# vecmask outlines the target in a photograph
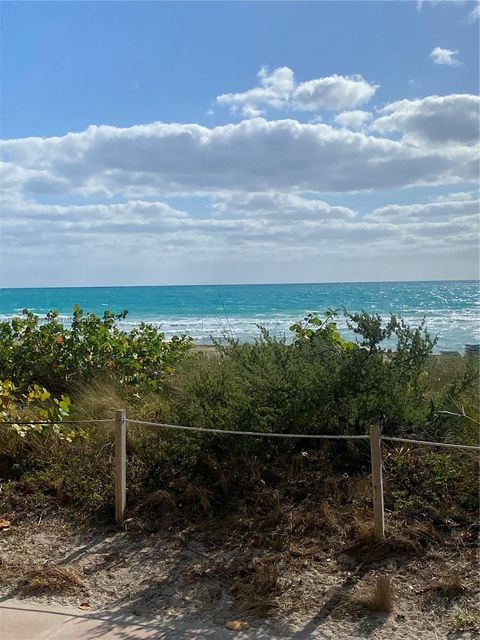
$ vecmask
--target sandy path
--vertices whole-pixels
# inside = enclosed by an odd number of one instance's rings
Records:
[[[118,616],[109,612],[83,612],[71,607],[60,607],[9,599],[0,603],[0,639],[5,640],[87,640],[99,639],[118,640],[140,640],[153,639],[160,640],[199,639],[220,640],[225,638],[252,639],[272,638],[273,636],[252,630],[233,633],[224,629],[212,629],[204,625],[181,622],[161,621],[152,622],[134,621],[128,616]]]
[[[472,611],[478,602],[478,583],[471,549],[447,551],[443,555],[436,548],[420,557],[394,557],[359,571],[315,542],[315,553],[297,557],[299,553],[282,555],[278,562],[281,592],[275,596],[274,609],[270,616],[241,613],[232,598],[232,582],[237,574],[229,576],[228,571],[239,552],[228,547],[207,548],[193,535],[183,536],[166,532],[150,534],[94,530],[87,532],[57,518],[12,528],[0,537],[0,560],[4,562],[0,584],[0,640],[62,640],[106,638],[120,639],[155,638],[229,638],[347,640],[428,640],[480,638],[476,631],[460,631],[453,621],[455,610]],[[17,586],[21,576],[16,566],[27,568],[44,564],[72,568],[82,579],[84,587],[70,594],[47,594],[18,600]],[[356,598],[370,591],[378,573],[391,576],[395,590],[394,609],[389,615],[360,610],[354,604]],[[424,589],[438,577],[459,572],[469,589],[451,601],[431,596]],[[247,632],[231,632],[224,628],[225,622],[237,618],[248,621],[250,628]],[[86,600],[92,609],[86,613],[77,607]],[[41,635],[44,624],[50,635]],[[56,612],[48,619],[47,610]]]

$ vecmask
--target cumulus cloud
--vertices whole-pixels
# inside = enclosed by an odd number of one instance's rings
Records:
[[[267,106],[277,109],[290,109],[300,111],[316,111],[322,109],[337,111],[356,107],[367,102],[375,93],[377,86],[369,83],[359,75],[349,76],[334,75],[315,79],[297,84],[294,77],[294,73],[289,67],[280,67],[270,72],[264,66],[258,74],[260,85],[244,92],[222,94],[216,98],[216,103],[228,106],[233,113],[239,113],[244,117],[255,117],[263,113],[263,108]]]
[[[306,195],[284,192],[255,193],[225,192],[212,197],[211,212],[200,217],[189,212],[188,205],[179,209],[166,202],[133,200],[121,203],[103,203],[80,205],[47,205],[25,199],[4,207],[2,213],[2,248],[4,280],[24,272],[28,283],[34,282],[37,272],[46,282],[61,268],[67,282],[81,283],[77,275],[98,283],[98,273],[111,282],[124,283],[134,273],[141,282],[158,282],[159,275],[172,281],[179,277],[190,281],[198,276],[209,279],[209,270],[217,274],[220,263],[226,280],[233,280],[239,264],[256,265],[248,277],[253,281],[264,281],[267,266],[272,268],[271,279],[286,260],[298,266],[297,277],[308,279],[308,270],[332,262],[335,267],[332,277],[342,272],[342,260],[352,269],[371,259],[373,271],[365,272],[366,277],[374,278],[382,255],[389,266],[394,259],[416,265],[428,255],[441,252],[443,264],[451,256],[457,266],[471,264],[477,252],[478,216],[475,212],[475,194],[450,194],[444,201],[382,207],[363,217],[348,207],[338,206]],[[32,270],[33,264],[42,264],[42,269]]]
[[[351,76],[343,76],[333,75],[333,76],[311,80],[298,85],[294,92],[293,98],[295,107],[300,110],[311,110],[324,109],[335,111],[356,107],[369,101],[376,91],[377,86],[370,84],[359,75]]]
[[[373,128],[383,134],[394,132],[399,132],[407,137],[410,141],[438,145],[449,143],[464,145],[478,145],[480,116],[479,114],[480,100],[478,96],[467,94],[453,94],[445,96],[431,96],[426,98],[414,100],[402,100],[389,104],[378,112],[382,115],[373,122]]]
[[[213,197],[213,210],[224,216],[237,215],[273,217],[271,218],[293,220],[300,219],[305,220],[310,219],[314,220],[340,218],[351,219],[357,215],[355,211],[348,207],[340,206],[333,206],[322,200],[314,198],[307,198],[296,194],[270,191],[266,192],[245,193],[241,192],[227,192]]]
[[[133,200],[118,204],[106,203],[87,205],[46,205],[27,200],[5,207],[2,218],[2,236],[5,249],[26,243],[41,246],[55,242],[78,244],[80,238],[101,245],[110,238],[114,243],[122,235],[127,235],[133,248],[140,238],[154,238],[188,252],[194,245],[197,251],[208,250],[213,245],[236,246],[240,243],[253,247],[268,240],[274,248],[289,245],[315,250],[318,242],[325,240],[355,242],[360,239],[371,242],[381,239],[392,241],[408,234],[418,238],[431,234],[446,237],[459,231],[472,234],[471,240],[475,241],[475,231],[478,220],[478,196],[453,194],[444,200],[418,204],[392,205],[376,209],[362,218],[349,207],[331,205],[327,202],[287,193],[245,193],[232,192],[213,197],[212,210],[218,215],[199,217],[160,201]]]
[[[354,129],[361,129],[372,117],[370,113],[365,111],[359,110],[354,110],[350,111],[345,111],[339,114],[335,118],[335,122],[341,126]]]
[[[236,113],[240,112],[244,117],[254,117],[260,115],[263,111],[259,107],[266,105],[277,108],[285,108],[294,89],[295,84],[293,71],[287,67],[280,67],[269,73],[266,67],[262,67],[258,74],[260,82],[260,86],[241,93],[228,93],[217,96],[216,101],[218,104],[230,106],[232,112]]]
[[[459,62],[456,57],[460,51],[456,50],[452,50],[436,46],[430,53],[430,57],[435,64],[441,65],[458,66]]]
[[[422,145],[359,133],[322,124],[304,124],[294,120],[268,121],[260,118],[211,128],[198,125],[153,123],[125,128],[93,126],[82,132],[53,138],[30,138],[2,141],[2,153],[10,167],[15,166],[13,190],[22,188],[33,194],[41,192],[45,185],[32,184],[31,171],[40,172],[49,185],[55,185],[56,192],[101,197],[117,195],[140,197],[180,193],[208,193],[230,190],[252,191],[291,190],[320,192],[394,188],[418,184],[438,184],[471,181],[477,177],[477,151],[463,146],[474,140],[478,115],[473,107],[479,99],[474,96],[450,96],[419,101],[404,101],[390,105],[383,110],[385,114],[373,124],[380,131],[398,130],[427,142],[459,141],[464,145],[436,146]]]
[[[80,132],[47,138],[34,137],[2,141],[2,267],[12,280],[30,282],[29,273],[45,273],[44,285],[56,277],[46,266],[73,274],[98,260],[102,266],[91,272],[91,282],[98,282],[97,271],[107,281],[120,282],[116,267],[120,253],[127,256],[125,263],[146,282],[165,273],[184,273],[183,281],[191,280],[191,274],[205,273],[204,280],[231,261],[230,275],[236,273],[236,260],[244,262],[243,279],[282,279],[279,275],[247,270],[262,257],[270,266],[296,260],[306,270],[297,274],[298,279],[309,279],[307,265],[324,264],[328,255],[333,266],[344,260],[351,272],[354,258],[360,261],[371,255],[373,271],[360,277],[376,277],[380,255],[389,266],[393,255],[399,258],[397,277],[412,256],[438,252],[454,255],[466,274],[477,249],[478,197],[464,185],[478,180],[479,97],[471,95],[430,96],[422,99],[396,101],[372,113],[353,108],[376,89],[359,77],[332,76],[297,84],[292,71],[285,66],[272,72],[261,70],[259,87],[220,101],[248,117],[241,122],[209,127],[196,124],[169,124],[157,122],[129,127],[92,126]],[[442,186],[460,184],[453,193],[425,202],[382,206],[366,214],[342,203],[342,192],[396,189],[420,185]],[[324,123],[318,113],[307,123],[292,119],[268,120],[257,116],[266,107],[307,111],[325,107],[337,111],[333,125]],[[434,271],[417,273],[417,277],[436,277]],[[200,270],[208,263],[211,275]],[[343,277],[332,270],[332,278]]]
[[[373,210],[370,214],[366,216],[366,220],[373,220],[403,224],[414,221],[425,222],[429,221],[434,222],[441,222],[447,220],[451,222],[457,222],[461,218],[474,224],[480,211],[480,202],[478,194],[474,192],[459,192],[440,197],[434,201],[420,204],[389,205]]]

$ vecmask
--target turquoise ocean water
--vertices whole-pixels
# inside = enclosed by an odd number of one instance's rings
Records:
[[[399,314],[410,323],[416,324],[424,317],[431,332],[439,337],[437,350],[462,350],[464,344],[480,342],[480,294],[478,281],[440,281],[426,282],[295,284],[130,287],[42,288],[0,289],[0,317],[4,319],[17,314],[25,307],[41,315],[56,308],[67,323],[74,304],[79,304],[84,310],[99,313],[108,308],[113,311],[128,310],[129,314],[123,325],[127,328],[142,321],[151,322],[161,326],[167,335],[187,333],[200,343],[210,343],[212,337],[232,336],[248,341],[259,334],[258,325],[264,326],[277,336],[289,335],[288,326],[309,312],[345,307],[350,311],[366,311],[386,316],[391,313]],[[341,319],[338,324],[345,330],[345,323]]]

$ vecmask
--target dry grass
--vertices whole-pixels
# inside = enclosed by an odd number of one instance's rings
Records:
[[[281,594],[282,588],[279,579],[278,556],[274,555],[261,558],[254,558],[239,565],[230,590],[237,606],[242,612],[246,612],[267,615],[273,611],[277,606],[276,598]]]
[[[420,556],[433,544],[443,544],[446,540],[444,535],[430,522],[409,521],[399,520],[389,522],[387,537],[381,542],[376,541],[371,523],[363,521],[353,512],[352,517],[352,531],[356,531],[357,535],[353,542],[343,549],[342,553],[366,565],[377,563],[396,556]]]
[[[418,621],[419,639],[429,622],[439,629],[438,638],[446,638],[449,631],[474,627],[476,619],[473,613],[477,591],[474,574],[474,549],[463,546],[456,531],[449,546],[430,545],[419,558],[415,553],[408,555],[403,550],[369,566],[342,558],[338,554],[345,543],[345,534],[329,534],[321,527],[317,535],[292,537],[288,529],[275,529],[270,537],[270,546],[255,547],[251,542],[252,530],[246,530],[241,520],[219,544],[212,544],[211,532],[219,526],[205,520],[205,524],[177,529],[172,526],[154,535],[137,535],[137,531],[120,532],[78,561],[81,567],[74,565],[88,586],[89,594],[60,595],[59,600],[79,603],[85,600],[107,609],[120,602],[138,605],[145,615],[163,615],[169,610],[176,610],[175,615],[185,615],[186,606],[191,614],[223,624],[225,620],[257,620],[268,625],[273,621],[276,629],[286,629],[291,624],[304,624],[318,614],[318,624],[334,630],[331,637],[343,637],[343,630],[352,636],[385,626],[382,637],[415,637],[407,633]],[[3,559],[23,558],[25,571],[29,568],[25,559],[32,558],[39,564],[48,559],[50,564],[58,565],[73,543],[78,546],[77,527],[72,521],[70,535],[62,535],[62,541],[67,547],[58,544],[58,513],[37,526],[31,522],[20,537],[17,531],[7,537],[13,544],[14,534],[26,546],[2,548]],[[422,596],[424,588],[456,572],[468,589],[455,603],[455,608],[443,606],[439,597],[427,603]],[[40,533],[53,544],[44,544],[36,551],[32,542]],[[389,576],[392,582],[385,585],[375,583],[378,575]],[[280,536],[288,543],[278,552],[274,546]],[[312,506],[312,512],[320,517],[319,501]],[[160,494],[151,500],[161,502],[169,497]],[[397,529],[396,522],[390,516],[389,529]],[[394,591],[393,613],[388,616],[392,603],[392,583]],[[265,514],[261,511],[257,518],[262,522]],[[178,609],[172,597],[182,602]],[[314,520],[306,528],[317,528]],[[258,521],[252,517],[253,531]]]
[[[21,576],[23,572],[23,567],[17,562],[4,556],[0,556],[0,586],[14,586],[17,584],[19,576]]]
[[[57,594],[69,594],[76,593],[84,589],[84,583],[78,574],[71,568],[45,564],[45,565],[28,570],[24,575],[18,591],[25,596],[34,595]]]
[[[337,530],[338,526],[338,510],[333,507],[328,501],[329,500],[324,499],[320,506],[320,511],[321,517],[325,527],[329,530],[333,531]]]
[[[326,519],[320,511],[315,509],[301,508],[297,508],[291,510],[288,514],[288,532],[297,538],[300,538],[309,535],[314,535],[325,529],[330,530],[334,525],[326,522]],[[279,515],[284,515],[281,511]]]
[[[461,578],[458,574],[454,574],[441,577],[435,581],[425,589],[425,592],[445,598],[452,599],[461,596],[467,589]]]
[[[212,513],[211,493],[207,488],[197,484],[188,483],[182,495],[183,499],[190,503],[198,508],[200,512],[206,515]]]
[[[343,549],[342,553],[349,556],[357,562],[366,565],[381,562],[389,558],[400,555],[418,555],[422,549],[416,541],[403,536],[392,536],[381,542],[376,541],[373,533],[371,530],[359,538],[352,544]]]
[[[391,580],[388,576],[378,576],[372,593],[368,596],[358,600],[359,604],[371,611],[388,614],[392,612],[393,608],[393,596]]]
[[[164,509],[173,509],[175,506],[175,501],[171,493],[165,490],[157,490],[148,495],[147,496],[144,501],[145,506],[152,508],[160,507]]]
[[[79,386],[74,393],[75,407],[75,413],[76,417],[83,419],[113,418],[115,410],[119,407],[124,407],[125,401],[121,389],[111,381],[94,381],[87,385]]]

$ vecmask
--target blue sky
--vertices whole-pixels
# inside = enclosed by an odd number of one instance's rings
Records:
[[[479,35],[478,4],[474,2],[180,2],[2,2],[1,7],[1,129],[3,166],[1,286],[356,280],[400,279],[473,278],[478,276],[478,129]]]

